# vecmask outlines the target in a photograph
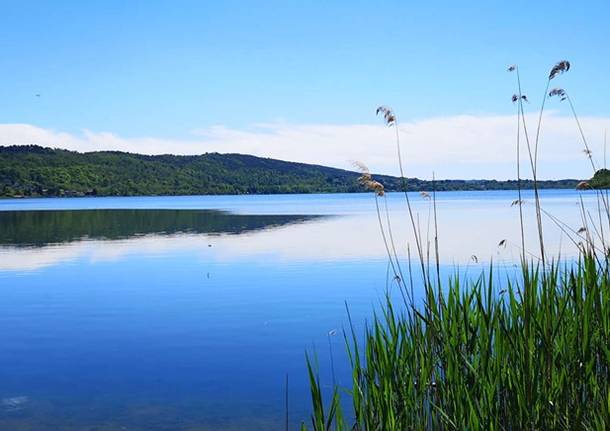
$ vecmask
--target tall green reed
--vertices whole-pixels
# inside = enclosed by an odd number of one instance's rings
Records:
[[[430,240],[424,245],[418,217],[412,210],[408,196],[405,192],[421,270],[424,302],[416,305],[413,295],[413,271],[409,252],[407,286],[393,236],[383,185],[375,181],[364,166],[360,182],[375,192],[379,222],[392,273],[403,294],[403,304],[393,303],[388,292],[381,311],[366,328],[363,335],[357,334],[348,311],[349,325],[344,334],[352,375],[351,387],[341,388],[335,384],[326,410],[315,364],[307,358],[313,406],[311,425],[314,430],[437,430],[610,429],[610,276],[604,217],[610,230],[610,212],[606,192],[597,192],[598,218],[592,216],[581,201],[582,228],[576,230],[543,209],[537,187],[538,153],[543,113],[547,96],[568,100],[582,139],[585,152],[595,172],[596,166],[572,102],[563,89],[549,90],[551,80],[570,69],[570,63],[562,60],[553,67],[547,79],[534,139],[530,141],[523,104],[528,98],[521,92],[521,81],[517,65],[508,68],[516,72],[518,93],[512,98],[517,104],[517,164],[519,221],[522,253],[520,267],[516,274],[502,274],[506,281],[499,283],[492,265],[476,279],[454,276],[445,283],[441,282],[435,195],[433,191],[434,238],[433,242],[436,277],[430,277]],[[532,253],[526,249],[521,187],[520,155],[521,135],[525,139],[534,185],[534,197],[540,256],[528,258]],[[578,261],[563,263],[545,258],[543,214],[559,227],[579,249]],[[396,117],[389,108],[383,107],[376,112],[383,113],[386,124],[398,128]],[[400,155],[400,143],[397,129],[396,138],[401,176],[405,178]],[[343,413],[342,395],[351,401],[349,412]]]

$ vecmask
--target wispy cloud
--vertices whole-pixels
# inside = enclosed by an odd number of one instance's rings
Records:
[[[393,131],[381,124],[295,124],[279,122],[257,125],[242,129],[215,126],[193,131],[189,139],[166,139],[151,137],[123,137],[113,133],[87,130],[75,134],[42,128],[27,124],[0,124],[0,145],[23,144],[34,144],[80,151],[113,150],[150,154],[201,154],[207,152],[234,152],[308,163],[314,163],[350,169],[352,160],[363,160],[375,173],[397,173],[395,148],[393,144]],[[438,178],[513,178],[515,153],[515,120],[514,116],[486,115],[482,116],[460,115],[400,123],[402,141],[408,176],[430,177],[433,170]],[[586,177],[590,175],[573,119],[551,112],[545,116],[542,135],[540,176],[545,178]],[[610,117],[583,117],[582,121],[595,156],[601,161],[603,157],[603,132],[610,127]],[[535,119],[531,117],[528,123],[533,127]]]

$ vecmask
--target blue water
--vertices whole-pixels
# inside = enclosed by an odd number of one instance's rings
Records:
[[[100,209],[207,209],[225,210],[243,214],[345,214],[372,208],[375,204],[370,194],[359,193],[357,194],[309,194],[218,196],[188,196],[106,197],[8,199],[0,200],[0,211],[5,210]],[[517,191],[480,191],[438,192],[436,198],[444,202],[461,203],[477,202],[479,204],[516,199]],[[541,194],[547,203],[564,203],[566,199],[578,199],[580,195],[590,196],[593,192],[578,192],[571,190],[542,190]],[[402,193],[388,193],[392,200],[402,200]],[[532,191],[522,191],[524,198],[532,198]],[[419,194],[410,193],[416,200]]]
[[[0,200],[0,211],[20,211],[0,228],[0,314],[0,430],[283,430],[285,379],[288,374],[289,416],[292,430],[308,419],[309,404],[304,352],[317,352],[323,381],[330,383],[330,341],[339,384],[350,384],[341,335],[329,336],[329,331],[346,326],[345,302],[360,329],[386,290],[387,259],[377,220],[374,198],[369,194],[351,195],[313,195],[40,199]],[[518,228],[516,209],[511,207],[516,191],[437,193],[443,275],[448,275],[459,267],[461,272],[476,274],[492,259],[500,266],[515,263]],[[137,227],[123,226],[115,233],[117,221],[107,213],[97,214],[97,224],[80,237],[76,229],[91,218],[56,211],[85,209],[196,210],[223,210],[215,214],[213,230],[207,222],[172,231],[167,225],[167,213],[137,212]],[[578,228],[579,222],[577,203],[581,195],[573,191],[543,191],[543,205],[556,216]],[[388,205],[399,254],[406,260],[406,244],[412,241],[402,196],[391,194]],[[414,193],[412,199],[423,233],[429,232],[430,202]],[[549,226],[549,242],[565,255],[571,253],[567,242]],[[53,240],[32,245],[32,232]],[[592,195],[583,195],[587,204],[592,204]],[[507,239],[508,246],[497,247],[501,239]],[[535,228],[528,214],[527,229]],[[65,233],[73,227],[75,235]]]

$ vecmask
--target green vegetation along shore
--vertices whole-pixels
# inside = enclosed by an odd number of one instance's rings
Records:
[[[553,264],[546,270],[535,264],[523,262],[519,271],[505,283],[499,283],[491,271],[474,280],[466,280],[456,275],[449,283],[425,283],[424,304],[418,307],[406,300],[405,304],[389,300],[366,328],[363,340],[352,327],[346,328],[345,335],[353,379],[346,389],[336,386],[331,394],[321,382],[313,361],[309,363],[313,410],[310,429],[303,424],[302,430],[525,430],[607,430],[610,425],[610,277],[608,261],[589,250],[583,251],[575,265]]]
[[[606,169],[599,169],[594,175],[592,179],[590,180],[589,184],[591,188],[600,189],[606,189],[610,188],[610,170]]]
[[[226,194],[328,193],[337,192],[356,192],[362,190],[358,183],[359,173],[335,168],[263,158],[248,155],[211,153],[195,156],[162,155],[154,156],[108,151],[84,153],[30,145],[0,147],[0,197],[42,196],[88,196],[183,195]],[[456,190],[496,190],[517,188],[517,181],[475,180],[437,180],[434,185],[429,181],[409,177],[408,186],[410,191],[435,190],[441,191]],[[574,188],[579,180],[567,179],[556,181],[539,181],[539,188]],[[385,186],[386,191],[401,190],[400,178],[380,175],[375,178]],[[532,188],[532,181],[522,180],[522,188]]]

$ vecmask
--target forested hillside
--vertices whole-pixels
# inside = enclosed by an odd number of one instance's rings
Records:
[[[359,173],[328,167],[290,162],[239,154],[225,154],[211,153],[195,156],[162,155],[154,156],[108,151],[84,153],[33,146],[0,146],[0,196],[74,196],[95,195],[102,196],[226,194],[252,194],[354,192],[362,190],[357,181]],[[436,190],[469,190],[516,189],[516,181],[474,180],[442,180],[435,183]],[[541,188],[573,188],[578,180],[541,181]],[[400,190],[401,181],[397,177],[375,176],[389,191]],[[413,178],[408,180],[409,190],[433,190],[433,183]],[[530,182],[524,182],[524,188],[532,187]]]
[[[610,188],[610,170],[606,169],[599,169],[594,175],[589,184],[592,188],[601,189],[606,189]]]

